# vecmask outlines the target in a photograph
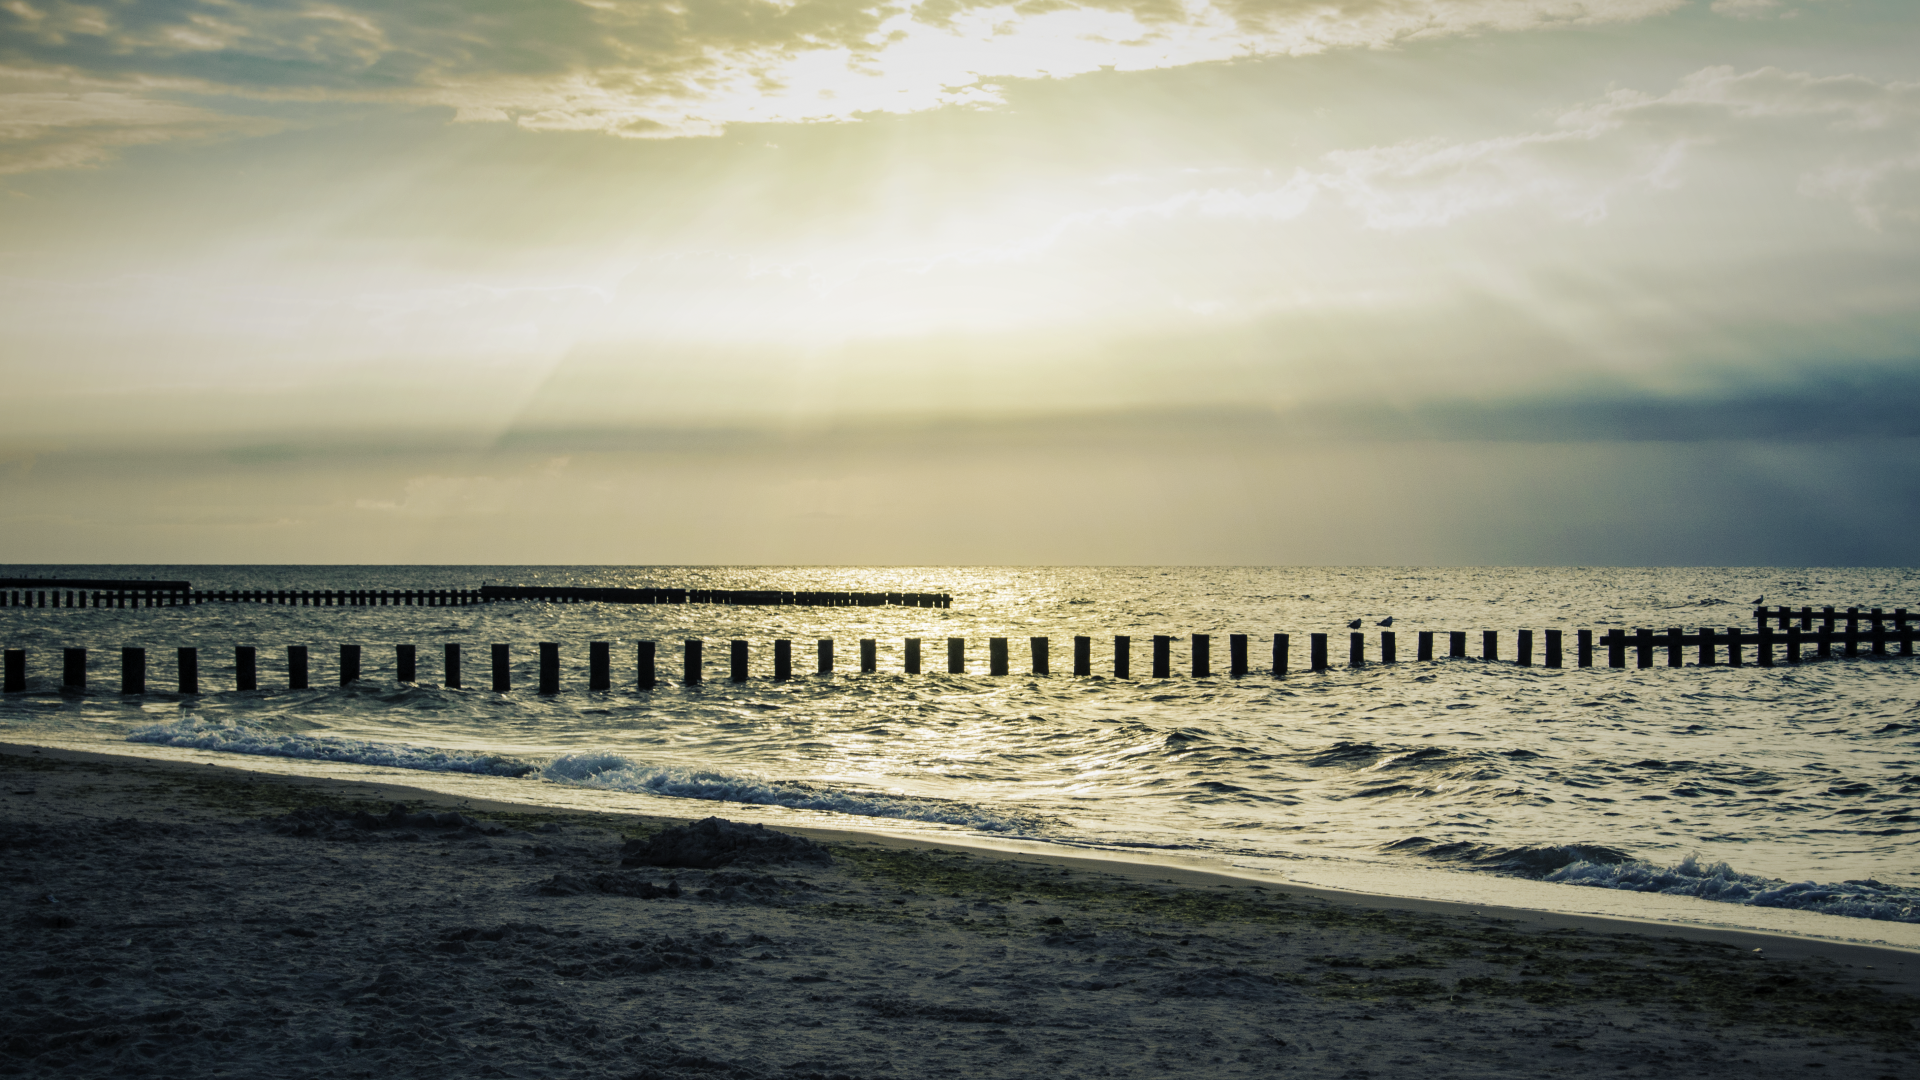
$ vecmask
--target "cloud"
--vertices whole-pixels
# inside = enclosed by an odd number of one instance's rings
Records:
[[[1735,18],[1758,18],[1771,16],[1781,11],[1785,6],[1781,0],[1713,0],[1710,9],[1717,14]]]
[[[204,141],[231,136],[265,134],[279,129],[281,124],[266,118],[229,115],[137,93],[95,90],[91,91],[33,91],[0,93],[0,174],[98,165],[124,147],[178,141]]]
[[[0,4],[0,66],[19,74],[88,82],[139,100],[176,92],[273,100],[384,102],[452,107],[464,122],[508,122],[539,130],[597,131],[623,137],[711,135],[733,122],[843,121],[866,114],[996,102],[999,79],[1072,76],[1105,68],[1140,70],[1259,55],[1301,55],[1339,48],[1379,48],[1432,37],[1637,20],[1672,11],[1682,0],[794,0],[581,0],[509,0],[480,6],[447,0],[253,0],[159,0],[113,7],[60,0],[6,0]],[[132,115],[117,137],[107,131],[64,153],[18,151],[12,160],[51,167],[92,164],[116,145],[207,135],[208,116],[163,121]]]
[[[1275,220],[1295,219],[1330,196],[1370,228],[1390,231],[1442,227],[1468,216],[1512,208],[1539,208],[1563,220],[1596,223],[1607,218],[1611,202],[1623,192],[1674,189],[1686,183],[1686,161],[1697,148],[1749,144],[1779,167],[1778,146],[1803,163],[1798,189],[1804,196],[1847,200],[1870,228],[1920,220],[1920,83],[1879,82],[1856,75],[1823,76],[1768,67],[1747,72],[1715,66],[1688,75],[1661,95],[1622,88],[1560,114],[1544,129],[1462,141],[1426,138],[1387,145],[1334,150],[1269,187],[1188,190],[1139,207],[1076,214],[1030,247],[1046,246],[1074,227],[1183,213]]]

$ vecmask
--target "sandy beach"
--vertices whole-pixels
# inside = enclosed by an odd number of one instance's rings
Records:
[[[737,851],[675,831],[689,822],[456,801],[400,786],[310,779],[22,746],[0,746],[0,843],[7,869],[6,1019],[0,1073],[27,1076],[558,1076],[760,1078],[1239,1076],[1376,1077],[1703,1076],[1920,1077],[1920,956],[1895,950],[1288,889],[1154,866],[985,853],[848,833],[773,834]]]

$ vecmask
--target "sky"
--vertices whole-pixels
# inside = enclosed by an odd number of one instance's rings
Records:
[[[384,0],[0,0],[0,562],[1783,565],[1920,565],[1920,8],[1904,0]]]

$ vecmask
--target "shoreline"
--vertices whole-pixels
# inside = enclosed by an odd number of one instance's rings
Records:
[[[0,744],[0,847],[11,870],[3,892],[14,947],[0,957],[11,1010],[0,1073],[73,1077],[246,1075],[587,1076],[619,1080],[988,1080],[1361,1075],[1409,1080],[1610,1076],[1741,1080],[1823,1066],[1873,1080],[1920,1074],[1920,957],[1902,950],[1298,888],[1201,870],[1052,853],[1014,854],[910,837],[829,829],[730,827],[776,841],[771,861],[722,863],[663,858],[680,818],[452,797],[402,784],[255,772],[210,764]]]
[[[1920,949],[1885,943],[1866,943],[1767,930],[1710,926],[1653,919],[1571,913],[1505,905],[1398,896],[1282,881],[1255,873],[1201,868],[1124,852],[1073,855],[1043,850],[1015,850],[1007,843],[969,835],[931,838],[878,831],[781,824],[776,829],[824,842],[861,843],[898,850],[959,849],[994,859],[1021,860],[1105,874],[1124,880],[1210,886],[1258,886],[1355,908],[1393,910],[1438,916],[1495,918],[1531,930],[1650,935],[1723,944],[1746,951],[1763,951],[1770,957],[1875,966],[1907,993],[1920,994]],[[161,770],[222,772],[362,801],[401,802],[415,807],[456,808],[472,815],[579,812],[547,803],[458,796],[406,783],[291,775],[210,763],[203,765],[132,754],[118,754],[0,741],[0,755],[25,753],[124,766],[133,762]],[[688,821],[725,814],[730,805],[723,803],[678,817],[612,809],[587,812],[646,821]]]

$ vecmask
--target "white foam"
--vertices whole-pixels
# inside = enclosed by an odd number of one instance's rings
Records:
[[[1726,862],[1704,863],[1690,855],[1677,864],[1666,866],[1642,862],[1603,864],[1579,861],[1560,868],[1545,876],[1544,880],[1577,885],[1684,896],[1761,907],[1786,908],[1861,918],[1920,923],[1920,896],[1869,881],[1851,881],[1835,884],[1821,884],[1810,881],[1793,883],[1734,871]]]
[[[537,765],[497,755],[328,736],[316,736],[274,731],[242,722],[210,721],[195,716],[178,721],[139,728],[126,736],[127,741],[233,753],[354,763],[418,770],[518,777],[536,771]]]
[[[541,774],[550,780],[606,789],[674,797],[777,806],[850,815],[924,821],[962,826],[985,832],[1006,833],[1033,831],[1040,823],[1037,818],[997,814],[966,803],[840,789],[796,781],[777,781],[753,775],[650,764],[615,754],[571,754],[553,760]]]

